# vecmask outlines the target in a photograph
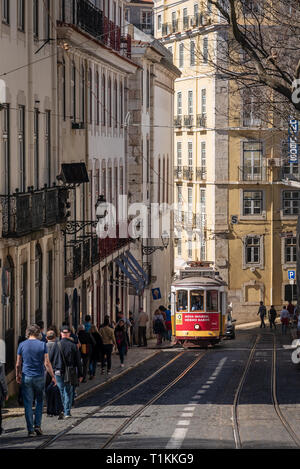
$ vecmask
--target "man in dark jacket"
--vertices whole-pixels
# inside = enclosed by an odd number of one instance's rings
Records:
[[[58,387],[59,387],[64,408],[64,415],[60,414],[59,419],[66,419],[71,417],[71,407],[72,407],[75,382],[73,382],[74,377],[78,377],[80,383],[83,375],[80,354],[76,346],[70,337],[71,333],[69,326],[62,326],[61,331],[61,341],[55,343],[51,354],[52,364]],[[73,370],[73,374],[66,372]],[[67,366],[68,370],[65,370]],[[72,370],[69,370],[70,366]]]
[[[85,383],[87,380],[87,373],[89,368],[89,364],[92,353],[94,344],[95,346],[95,341],[94,339],[89,332],[86,332],[85,327],[84,325],[80,325],[78,328],[78,338],[81,345],[80,350],[82,360],[83,368],[83,378],[82,382]]]

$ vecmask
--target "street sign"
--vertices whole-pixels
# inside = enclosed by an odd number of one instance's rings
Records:
[[[295,280],[296,278],[296,271],[294,270],[289,270],[288,273],[288,279],[291,280]]]

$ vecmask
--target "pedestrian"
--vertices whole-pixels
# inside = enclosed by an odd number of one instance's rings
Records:
[[[142,342],[143,340],[143,346],[147,348],[147,338],[146,334],[147,328],[147,323],[149,322],[149,318],[147,313],[142,309],[144,308],[139,308],[138,327],[138,346],[140,347],[142,346]]]
[[[163,341],[167,340],[168,334],[166,324],[167,317],[166,313],[167,309],[162,305],[158,307],[160,308],[159,309],[160,313],[163,317],[165,326],[165,329],[162,335],[162,337]]]
[[[118,323],[116,327],[114,332],[115,334],[116,342],[120,358],[121,366],[123,369],[124,365],[124,358],[127,352],[128,344],[126,329],[125,325],[124,320],[121,319]]]
[[[102,339],[96,326],[92,325],[90,330],[90,334],[91,334],[96,344],[92,347],[92,351],[90,359],[89,368],[89,378],[92,379],[95,377],[96,371],[97,363],[101,361],[102,344]]]
[[[91,335],[87,332],[86,333],[85,326],[81,324],[78,328],[78,338],[81,345],[80,346],[80,350],[82,362],[83,370],[83,378],[82,382],[85,383],[87,382],[87,375],[89,367],[89,364],[92,353],[92,349],[94,342],[94,340]]]
[[[90,315],[86,315],[85,317],[85,321],[84,324],[85,330],[86,332],[90,332],[91,326],[92,326],[91,321],[91,317]]]
[[[41,319],[41,321],[37,321],[36,325],[40,328],[41,334],[41,338],[40,340],[46,343],[47,342],[45,333],[44,332],[44,323]]]
[[[61,326],[61,340],[56,342],[53,352],[53,365],[58,387],[60,392],[63,405],[63,413],[60,413],[59,420],[63,419],[67,419],[71,417],[71,410],[74,399],[74,391],[78,383],[82,381],[83,373],[79,350],[78,349],[71,338],[71,330],[69,326]]]
[[[257,315],[259,315],[261,320],[260,328],[265,327],[264,319],[266,315],[266,308],[262,301],[260,301],[260,304],[259,309]]]
[[[274,307],[274,305],[271,305],[271,307],[268,313],[269,320],[270,326],[270,328],[271,330],[273,325],[275,330],[276,330],[276,325],[275,321],[277,316],[277,313]]]
[[[22,394],[24,403],[26,423],[27,423],[28,436],[43,435],[41,428],[43,408],[43,397],[45,382],[44,374],[45,368],[50,375],[55,386],[56,380],[49,358],[46,343],[40,340],[41,336],[40,328],[36,324],[28,327],[26,333],[27,340],[20,343],[17,353],[16,370],[16,380],[18,384],[22,384]],[[33,414],[32,405],[35,397],[36,402],[34,419]]]
[[[63,411],[63,406],[60,391],[58,386],[54,386],[51,377],[47,371],[46,376],[45,385],[45,389],[47,408],[47,416],[51,417],[55,416],[59,416]],[[48,329],[46,334],[47,342],[47,347],[49,358],[54,374],[56,373],[57,365],[54,360],[55,354],[55,346],[58,339],[56,334],[54,330]],[[58,368],[61,369],[61,361],[60,359]]]
[[[280,313],[280,318],[282,325],[282,335],[286,335],[287,327],[289,324],[289,313],[286,307],[287,306],[283,306],[283,308]]]
[[[116,325],[118,324],[120,320],[122,320],[124,321],[125,329],[127,337],[127,342],[129,345],[129,335],[128,330],[130,330],[131,325],[131,321],[130,323],[129,319],[125,318],[124,313],[120,311],[118,315],[117,323]],[[127,353],[127,348],[126,350],[126,355]]]
[[[3,363],[0,363],[0,436],[3,432],[2,423],[2,412],[3,402],[8,400],[8,391],[5,374],[5,367]]]
[[[53,331],[55,333],[56,339],[57,340],[58,340],[60,333],[59,335],[59,331],[56,325],[50,325],[47,330],[46,337],[47,339],[47,335],[48,331]]]
[[[171,305],[169,305],[165,312],[166,314],[166,320],[165,322],[167,334],[166,336],[168,341],[171,342],[172,338],[172,330],[171,313]]]
[[[133,314],[130,310],[129,313],[129,320],[131,325],[130,326],[130,341],[129,345],[131,348],[134,344],[135,346],[134,329],[135,323]]]
[[[102,339],[103,346],[102,346],[101,369],[101,374],[104,374],[105,360],[107,365],[107,375],[111,374],[111,357],[113,349],[113,346],[116,346],[116,341],[113,328],[110,327],[110,320],[109,316],[105,316],[104,322],[102,327],[100,328],[99,332]]]
[[[159,309],[155,311],[153,319],[153,330],[157,337],[157,345],[161,345],[162,343],[162,339],[164,335],[166,330],[164,318],[162,314],[161,313],[161,309],[160,311]]]
[[[290,300],[287,306],[287,309],[289,313],[289,322],[291,325],[291,326],[293,325],[293,321],[294,311],[295,308],[291,301]]]

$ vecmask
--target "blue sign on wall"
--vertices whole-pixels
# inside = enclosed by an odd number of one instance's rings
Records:
[[[296,278],[296,271],[292,270],[289,270],[288,273],[288,279],[291,280],[295,280]]]
[[[289,119],[288,140],[288,151],[289,163],[298,163],[298,138],[299,124],[297,119],[291,118]]]
[[[161,298],[161,293],[160,288],[154,288],[156,289],[152,289],[152,295],[154,300],[162,299]]]

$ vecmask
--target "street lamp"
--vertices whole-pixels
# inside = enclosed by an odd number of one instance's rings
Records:
[[[147,256],[151,255],[152,254],[156,251],[159,250],[163,251],[168,248],[169,244],[169,235],[166,230],[162,234],[161,238],[162,242],[162,246],[144,246],[142,243],[142,253]]]

